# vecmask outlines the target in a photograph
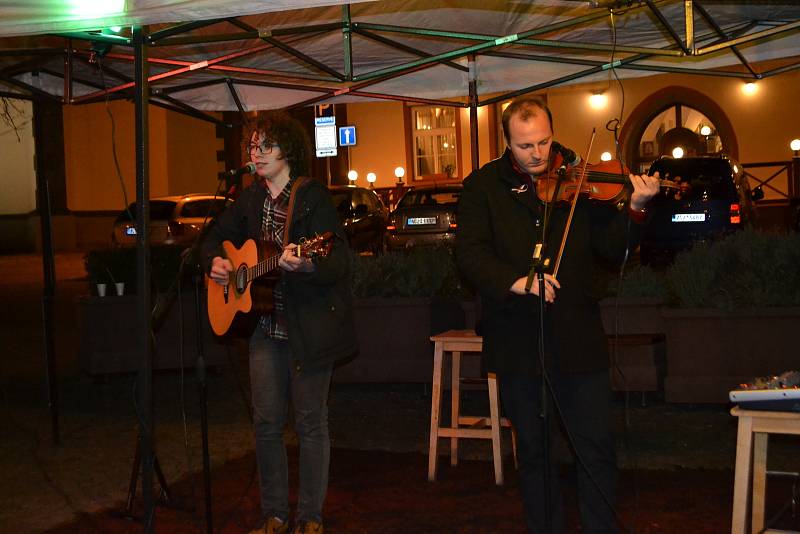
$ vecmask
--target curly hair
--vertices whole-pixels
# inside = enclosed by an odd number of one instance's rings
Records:
[[[291,178],[309,175],[311,146],[307,132],[299,121],[283,111],[270,111],[259,114],[254,122],[254,126],[244,142],[249,142],[254,134],[264,137],[267,142],[276,144],[281,148],[282,157],[288,160]]]

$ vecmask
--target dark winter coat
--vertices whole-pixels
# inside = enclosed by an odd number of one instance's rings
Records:
[[[517,279],[529,273],[535,245],[541,240],[544,216],[543,205],[531,190],[516,192],[521,183],[511,164],[510,153],[490,162],[466,178],[458,209],[457,260],[461,273],[480,293],[482,299],[479,329],[484,339],[484,353],[489,370],[502,374],[538,374],[539,298],[533,295],[514,295],[508,290]],[[579,199],[557,277],[562,287],[556,291],[556,301],[545,309],[545,353],[565,372],[597,371],[609,367],[607,341],[602,326],[594,283],[599,261],[620,263],[629,242],[634,247],[641,235],[641,226],[630,220],[627,209]],[[555,260],[569,211],[569,205],[553,208],[547,228],[545,255]]]
[[[310,238],[330,230],[337,236],[331,251],[326,258],[314,258],[315,269],[312,273],[281,272],[279,283],[283,293],[289,341],[292,349],[292,356],[297,369],[315,369],[355,356],[357,345],[355,334],[350,283],[351,257],[344,232],[327,188],[317,180],[308,180],[297,190],[290,230],[290,242],[297,243],[303,238]],[[262,212],[268,189],[260,184],[253,184],[244,190],[234,204],[225,210],[217,219],[204,240],[202,251],[207,273],[214,257],[221,255],[221,243],[228,239],[238,248],[248,239],[261,240]]]

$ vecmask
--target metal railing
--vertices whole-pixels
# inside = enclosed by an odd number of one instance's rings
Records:
[[[800,157],[795,157],[788,161],[741,163],[743,171],[753,187],[762,187],[765,191],[765,201],[791,201],[800,197]]]

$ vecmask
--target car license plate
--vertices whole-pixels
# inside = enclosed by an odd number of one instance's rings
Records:
[[[706,219],[705,213],[681,213],[679,214],[673,214],[672,218],[672,222],[704,222]]]
[[[137,235],[136,234],[136,228],[134,227],[127,227],[125,230],[125,234],[131,236]]]
[[[411,226],[422,225],[432,225],[437,223],[437,217],[411,217],[407,219],[407,225]]]

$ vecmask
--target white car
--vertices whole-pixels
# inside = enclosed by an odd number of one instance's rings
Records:
[[[206,194],[189,194],[180,196],[169,196],[150,199],[150,244],[187,245],[192,243],[203,227],[209,223],[233,201],[229,199],[226,201],[225,197]],[[116,218],[112,235],[112,242],[119,246],[131,246],[136,244],[136,229],[135,222],[131,217],[135,217],[136,203],[132,204]]]

